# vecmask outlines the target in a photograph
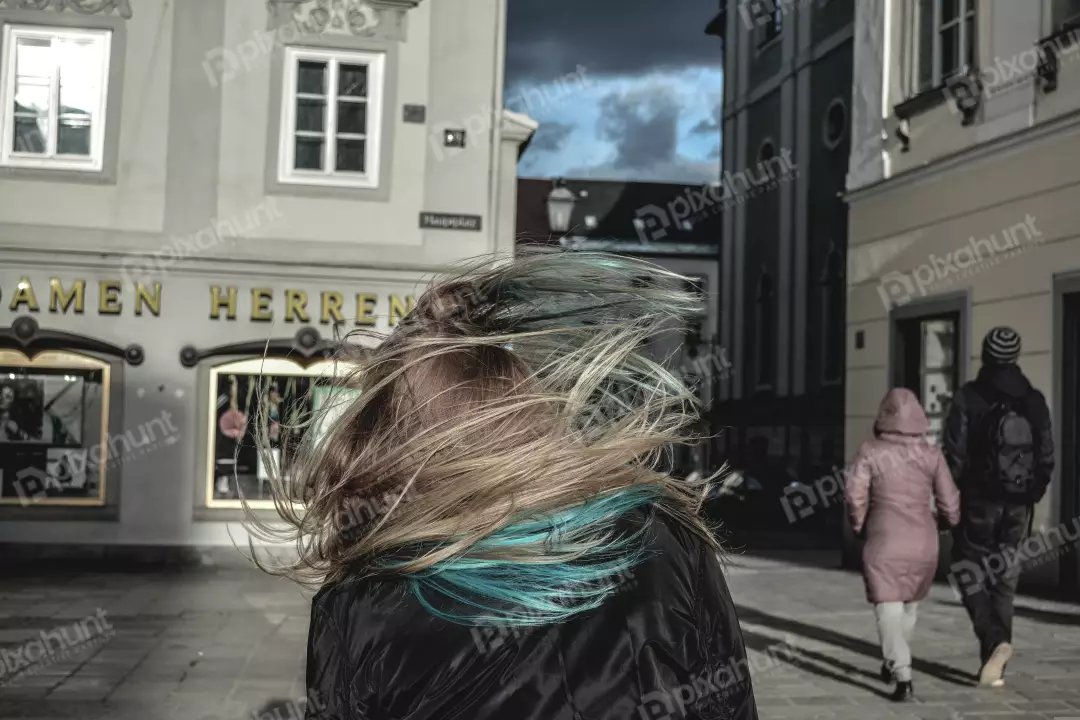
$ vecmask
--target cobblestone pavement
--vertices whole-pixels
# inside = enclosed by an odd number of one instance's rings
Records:
[[[919,702],[900,705],[886,699],[888,688],[878,678],[881,659],[872,607],[866,602],[859,574],[746,556],[731,559],[727,576],[738,605],[762,720],[810,720],[814,718],[936,720],[978,718],[1014,720],[1066,718],[1080,720],[1080,606],[1018,596],[1014,630],[1015,658],[1009,663],[1006,689],[983,689],[974,685],[979,653],[967,615],[948,585],[935,585],[930,597],[920,603],[913,647],[914,685]]]
[[[243,565],[231,551],[210,555],[201,569],[144,574],[108,574],[89,572],[0,578],[0,657],[7,665],[0,673],[0,718],[109,720],[238,720],[244,718],[282,720],[303,716],[303,660],[309,603],[294,586]],[[1080,718],[1080,606],[1019,598],[1015,630],[1016,653],[1005,690],[982,690],[973,686],[977,649],[965,614],[947,586],[938,586],[920,608],[915,644],[915,685],[920,702],[899,707],[885,699],[886,687],[876,678],[880,662],[872,611],[865,602],[858,574],[745,555],[729,559],[729,581],[739,607],[762,719],[865,718],[904,718],[910,720]],[[11,678],[33,661],[33,668]]]
[[[0,677],[0,718],[147,720],[236,720],[262,717],[284,720],[303,716],[304,693],[303,670],[309,603],[293,583],[266,575],[245,563],[234,549],[205,554],[202,568],[148,574],[82,573],[42,576],[0,578],[0,648],[27,647],[45,631],[56,631],[72,640],[90,635],[90,641],[72,643],[69,655],[60,649],[65,640],[49,640],[48,657],[37,672],[28,672],[5,683],[12,673]],[[90,620],[102,609],[108,625]]]

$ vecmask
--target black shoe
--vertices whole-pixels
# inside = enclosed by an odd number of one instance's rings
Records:
[[[880,671],[880,677],[883,683],[890,684],[893,680],[893,674],[889,668],[887,663],[883,662]]]
[[[899,681],[890,699],[895,702],[911,702],[915,700],[913,689],[913,683],[910,681]]]

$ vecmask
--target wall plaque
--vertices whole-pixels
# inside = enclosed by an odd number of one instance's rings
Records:
[[[420,229],[435,229],[481,231],[481,216],[424,212],[420,214]]]
[[[426,121],[426,105],[406,104],[403,109],[403,121],[409,123],[424,124]]]

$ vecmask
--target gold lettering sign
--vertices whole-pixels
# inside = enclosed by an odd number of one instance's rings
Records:
[[[300,322],[306,323],[310,322],[310,318],[306,311],[307,297],[307,292],[296,290],[286,290],[285,321],[291,323],[298,318]]]
[[[259,322],[271,322],[273,319],[273,312],[270,306],[273,292],[271,289],[263,288],[253,288],[251,291],[252,301],[251,320]]]
[[[389,326],[395,326],[410,311],[415,307],[415,299],[411,296],[407,297],[407,302],[403,302],[397,295],[389,295]]]
[[[378,297],[374,294],[368,293],[358,293],[356,296],[356,326],[375,326],[377,319],[374,314]]]
[[[154,316],[160,316],[161,300],[161,293],[162,287],[160,281],[153,284],[153,294],[141,283],[136,283],[136,305],[135,314],[141,317],[144,303]]]
[[[22,305],[32,312],[38,312],[40,309],[35,296],[30,280],[23,276],[18,282],[16,291],[13,295],[10,305],[10,310],[19,310]]]
[[[227,288],[227,298],[223,300],[221,297],[221,289],[218,285],[211,287],[211,302],[210,319],[220,319],[220,312],[223,305],[227,308],[227,319],[231,320],[235,320],[237,315],[236,307],[237,303],[237,287],[231,287]]]
[[[330,324],[331,322],[335,324],[344,322],[341,310],[343,299],[341,293],[329,291],[321,293],[321,311],[320,322],[323,324]]]
[[[118,316],[124,314],[126,293],[128,312],[140,317],[146,315],[161,317],[164,288],[162,282],[136,283],[131,287],[116,279],[104,279],[97,282],[97,314]],[[281,316],[286,323],[314,323],[314,301],[307,290],[287,289],[276,297],[275,289],[263,287],[250,288],[250,316],[252,322],[272,322],[275,317],[275,306],[285,312]],[[373,328],[383,316],[390,326],[397,325],[416,305],[415,296],[356,292],[355,297],[355,325]],[[86,311],[87,279],[77,279],[66,281],[53,276],[49,281],[47,306],[50,313],[83,315]],[[235,320],[239,317],[241,287],[213,285],[209,287],[210,295],[209,319],[214,320]],[[319,292],[318,322],[324,326],[346,322],[346,295],[339,291],[323,290]],[[11,312],[40,312],[41,307],[30,278],[24,276],[19,279],[6,304]]]
[[[122,303],[119,294],[121,290],[121,283],[116,281],[101,281],[99,285],[99,314],[114,314],[119,315],[122,310]]]
[[[75,280],[70,292],[64,293],[62,282],[57,278],[50,278],[50,291],[49,310],[53,313],[60,312],[66,314],[74,301],[74,313],[79,314],[84,314],[85,298],[85,280]]]

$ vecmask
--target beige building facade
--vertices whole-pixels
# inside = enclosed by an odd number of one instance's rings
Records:
[[[1076,434],[1080,412],[1080,95],[1080,3],[1045,0],[1019,3],[1006,0],[870,0],[857,4],[852,150],[847,195],[850,211],[847,320],[846,451],[850,457],[870,431],[880,398],[891,387],[901,385],[915,389],[939,430],[957,386],[977,376],[982,338],[995,325],[1010,325],[1022,334],[1021,369],[1046,396],[1052,412],[1058,453],[1052,489],[1036,510],[1035,529],[1064,530],[1075,539],[1080,525]],[[1077,554],[1047,551],[1030,573],[1052,582],[1077,583]]]
[[[81,2],[0,0],[0,511],[0,542],[185,546],[241,543],[239,493],[268,510],[267,462],[253,446],[260,406],[269,408],[265,435],[286,474],[291,425],[330,399],[327,356],[336,338],[355,330],[387,331],[402,319],[431,273],[456,260],[513,249],[518,155],[537,123],[503,109],[506,0],[462,0],[451,5],[413,0],[198,0],[86,0]]]

